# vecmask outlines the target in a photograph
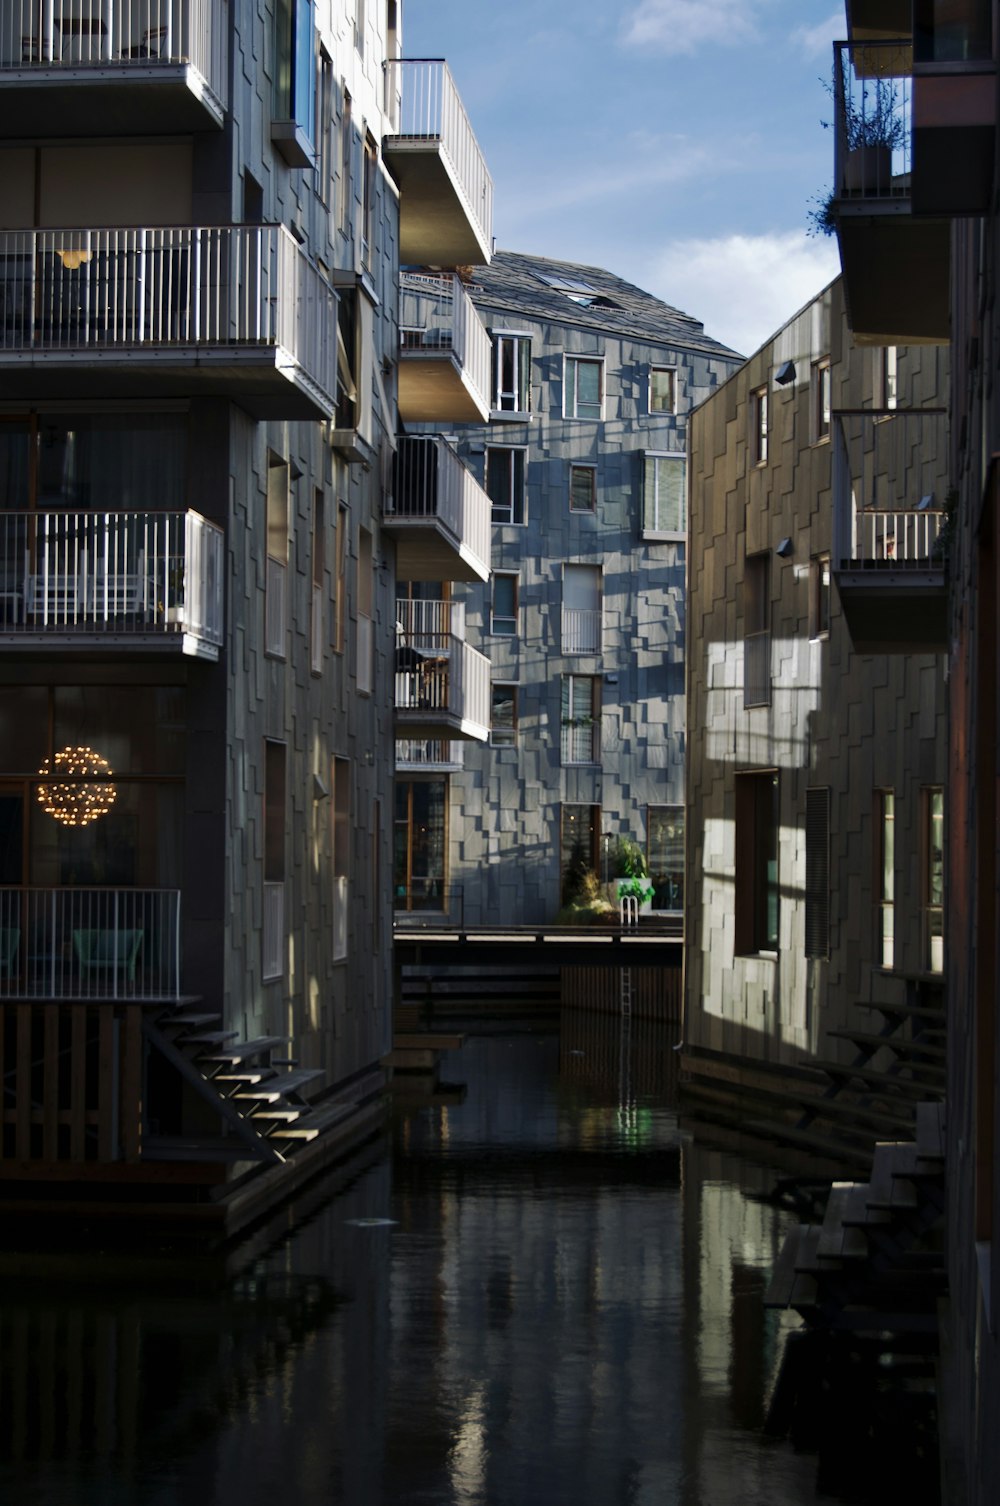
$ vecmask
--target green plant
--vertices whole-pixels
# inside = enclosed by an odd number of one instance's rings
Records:
[[[848,87],[843,90],[839,115],[842,127],[842,144],[848,153],[867,148],[885,147],[890,153],[904,147],[908,139],[908,127],[902,94],[895,80],[876,78],[862,80],[854,91]],[[811,201],[813,207],[807,211],[808,235],[813,236],[830,236],[836,229],[836,193],[831,190],[815,196]],[[834,83],[828,80],[821,80],[828,94],[836,100],[838,96]],[[834,121],[824,119],[821,123],[825,130],[833,128]]]
[[[617,880],[617,892],[619,900],[625,897],[635,897],[640,904],[652,899],[655,893],[655,887],[650,879],[644,876]]]
[[[609,864],[611,876],[616,879],[629,878],[645,878],[648,872],[645,857],[641,848],[633,839],[627,836],[619,835],[615,840],[609,852]]]

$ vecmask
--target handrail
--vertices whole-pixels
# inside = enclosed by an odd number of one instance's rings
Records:
[[[180,988],[180,891],[172,889],[129,889],[125,888],[0,886],[0,998],[61,1000],[177,999]]]

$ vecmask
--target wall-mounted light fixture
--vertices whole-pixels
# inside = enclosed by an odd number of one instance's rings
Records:
[[[794,551],[794,547],[791,538],[785,536],[779,543],[775,551],[777,556],[784,559],[790,557]]]
[[[776,372],[774,379],[776,384],[783,386],[787,385],[794,381],[796,377],[796,370],[794,362],[791,360],[783,362]]]

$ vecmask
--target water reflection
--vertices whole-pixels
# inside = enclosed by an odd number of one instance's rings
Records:
[[[751,1196],[767,1176],[682,1138],[671,1106],[674,1029],[633,1020],[624,1044],[620,1020],[566,1016],[560,1040],[526,1036],[471,1040],[445,1063],[443,1077],[467,1084],[466,1098],[413,1111],[340,1182],[314,1189],[282,1223],[220,1262],[170,1256],[153,1267],[134,1260],[111,1272],[106,1256],[75,1264],[7,1261],[0,1311],[0,1499],[22,1506],[102,1506],[174,1502],[364,1506],[571,1506],[806,1506],[816,1500],[816,1460],[761,1441],[759,1428],[780,1355],[781,1327],[760,1301],[788,1217]]]

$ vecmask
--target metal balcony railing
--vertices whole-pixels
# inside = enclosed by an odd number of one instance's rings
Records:
[[[489,726],[490,690],[490,660],[464,642],[459,634],[464,631],[464,607],[449,601],[398,601],[394,707],[401,712],[444,714],[463,724],[473,724],[485,736]]]
[[[492,242],[493,202],[493,182],[467,114],[446,62],[440,59],[406,59],[386,61],[386,94],[389,101],[398,101],[398,128],[392,134],[403,141],[435,143],[447,161],[454,181],[476,226],[479,239],[488,248]]]
[[[834,567],[840,571],[866,571],[885,578],[897,574],[904,583],[907,574],[942,571],[947,549],[945,500],[949,486],[948,474],[947,415],[942,411],[895,409],[889,422],[877,422],[877,415],[834,415],[833,492],[834,530]]]
[[[400,275],[401,304],[400,313],[401,355],[404,359],[436,357],[449,353],[464,375],[473,392],[487,411],[492,347],[489,335],[461,281],[456,275],[438,276],[405,272]]]
[[[465,603],[452,600],[410,599],[403,598],[396,600],[397,647],[408,645],[427,652],[433,652],[448,646],[448,641],[455,638],[465,640]]]
[[[0,887],[0,998],[62,1000],[177,999],[180,981],[180,893],[174,890],[5,887]]]
[[[12,70],[90,68],[146,68],[167,64],[191,64],[219,99],[225,105],[227,8],[217,0],[0,0],[0,72]]]
[[[884,41],[834,44],[834,194],[838,202],[909,200],[911,190],[913,81],[912,76],[912,46],[908,38]],[[896,205],[905,210],[906,202]]]
[[[397,739],[395,746],[395,761],[397,769],[429,769],[459,767],[464,766],[464,747],[462,742],[436,739]]]
[[[456,542],[489,566],[491,502],[487,494],[449,444],[439,437],[406,436],[399,439],[396,453],[393,494],[386,502],[386,522],[436,520]]]
[[[107,354],[155,346],[276,347],[287,353],[332,405],[336,388],[336,295],[284,226],[16,230],[0,232],[0,358],[26,353],[87,351],[97,360]]]
[[[20,636],[71,632],[89,635],[189,635],[217,648],[223,641],[224,540],[222,530],[195,512],[60,511],[0,512],[0,633]]]
[[[564,655],[585,654],[599,654],[602,650],[603,628],[603,613],[601,608],[577,608],[562,606],[561,648]]]

